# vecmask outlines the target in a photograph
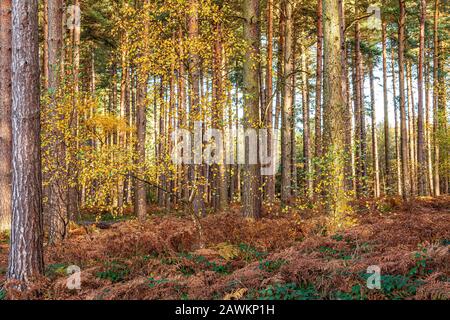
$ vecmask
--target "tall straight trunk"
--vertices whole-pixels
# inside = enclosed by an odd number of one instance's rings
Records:
[[[13,186],[12,209],[12,220],[8,269],[7,278],[21,282],[18,289],[26,289],[33,278],[42,275],[44,271],[43,246],[42,182],[41,175],[40,106],[39,78],[40,80],[39,59],[38,20],[38,4],[37,0],[24,1],[20,0],[12,0],[12,63],[12,115],[13,149],[12,166],[13,170],[12,179]]]
[[[317,0],[317,37],[316,60],[316,77],[315,100],[315,126],[314,130],[315,134],[314,149],[314,156],[316,159],[316,161],[322,157],[322,84],[323,56],[323,11],[322,0]],[[316,165],[314,169],[315,173],[314,185],[314,189],[317,189],[318,184],[320,180],[319,178],[320,174],[320,165]]]
[[[259,111],[259,103],[258,70],[256,69],[259,52],[259,0],[244,0],[243,8],[244,24],[244,38],[247,43],[244,62],[244,129],[252,129],[257,130],[260,122]],[[258,159],[258,164],[245,163],[244,168],[243,213],[244,217],[256,219],[260,218],[262,201],[261,196],[261,171]],[[245,158],[250,160],[250,146],[246,144]]]
[[[12,24],[11,18],[12,0],[5,0],[0,3],[0,232],[10,229],[11,221],[11,214],[12,188],[11,184],[12,162],[12,129],[11,116],[12,100],[11,71],[12,53],[11,49],[12,41]]]
[[[383,75],[383,84],[384,122],[384,170],[385,192],[386,194],[390,194],[392,181],[390,174],[391,174],[390,165],[390,140],[389,117],[388,87],[387,64],[387,54],[386,33],[387,23],[384,19],[382,22],[382,53]]]
[[[268,131],[268,154],[272,157],[272,161],[275,161],[275,153],[278,151],[273,149],[272,139],[274,138],[272,130],[274,126],[273,125],[273,13],[273,0],[268,0],[267,5],[267,56],[266,87],[265,124]],[[264,176],[265,188],[265,193],[266,199],[269,203],[273,203],[275,199],[275,174],[273,175]]]
[[[396,156],[397,178],[397,193],[401,196],[403,192],[402,187],[402,179],[401,158],[401,154],[399,140],[400,134],[400,130],[398,122],[398,113],[399,107],[397,101],[396,87],[397,85],[395,69],[394,45],[391,42],[391,64],[392,82],[393,90],[394,110],[395,132],[395,140]]]
[[[434,25],[434,38],[433,67],[433,118],[434,156],[434,196],[440,196],[440,170],[439,166],[440,162],[440,148],[438,136],[439,122],[439,80],[438,76],[439,66],[439,33],[438,35],[439,17],[440,14],[439,9],[439,0],[435,0]]]
[[[234,177],[235,193],[233,196],[235,200],[239,202],[241,199],[241,166],[238,162],[234,167]],[[239,88],[238,83],[236,83],[235,92],[235,119],[234,124],[236,132],[238,132],[240,119],[239,118]],[[239,159],[239,148],[236,140],[235,146],[236,148],[236,159]]]
[[[339,11],[340,25],[341,60],[342,68],[342,74],[341,78],[344,101],[346,102],[346,111],[345,115],[346,127],[346,147],[346,154],[352,154],[352,114],[349,93],[348,64],[347,60],[348,56],[346,41],[346,35],[345,30],[346,30],[345,7],[345,0],[338,0]],[[345,160],[345,166],[346,190],[349,191],[353,190],[353,155]]]
[[[58,130],[59,126],[55,124],[51,133],[52,142],[49,147],[54,163],[54,169],[50,172],[48,213],[50,220],[50,232],[49,234],[50,242],[58,242],[65,238],[66,234],[66,227],[68,222],[67,207],[66,154],[64,139],[64,134]],[[57,109],[57,92],[60,88],[62,75],[61,70],[63,55],[63,28],[62,24],[63,14],[63,0],[48,0],[48,40],[49,74],[50,109],[53,121],[57,122],[63,120],[64,115]]]
[[[367,190],[366,150],[366,136],[365,119],[364,96],[364,78],[363,61],[361,50],[361,34],[359,20],[355,24],[355,84],[354,82],[355,90],[355,132],[356,154],[356,187],[357,195],[360,196],[365,194]],[[358,13],[358,9],[356,7],[354,12]]]
[[[371,58],[369,70],[371,101],[372,136],[372,158],[373,183],[374,197],[379,198],[381,194],[379,162],[378,153],[378,144],[376,116],[376,105],[374,84],[373,65],[373,58]]]
[[[400,121],[401,149],[400,147],[401,155],[402,181],[402,194],[404,199],[407,201],[411,194],[411,185],[409,167],[409,158],[407,125],[405,95],[405,62],[404,58],[405,36],[405,23],[406,17],[405,0],[399,0],[400,11],[399,28],[399,34],[398,39],[399,43],[398,54],[399,76],[399,89],[400,103],[399,107],[400,111]]]
[[[73,77],[73,95],[72,106],[73,110],[71,113],[70,125],[73,137],[77,140],[78,134],[78,113],[79,79],[80,57],[80,46],[81,26],[77,16],[79,8],[79,0],[75,0],[72,15],[73,20],[71,21],[73,30],[72,31],[72,55]],[[76,163],[76,159],[72,158],[69,161],[69,170],[68,172],[73,180],[68,188],[68,211],[69,217],[73,220],[75,216],[79,216],[79,203],[78,196],[79,192],[78,179],[78,175]],[[79,148],[78,144],[75,148]]]
[[[298,196],[298,182],[297,159],[297,147],[295,131],[298,112],[296,108],[296,88],[297,82],[296,65],[297,61],[296,52],[296,41],[297,40],[293,39],[292,57],[293,63],[292,69],[294,70],[292,75],[291,84],[292,99],[291,100],[292,105],[291,108],[292,112],[291,123],[291,158],[290,156],[291,164],[292,186],[292,196]],[[293,29],[293,34],[297,34],[294,28]]]
[[[212,122],[212,127],[220,131],[223,137],[224,129],[224,116],[223,112],[226,100],[224,89],[224,81],[223,77],[224,63],[223,51],[222,26],[220,22],[215,25],[215,36],[213,58],[213,99]],[[224,159],[224,152],[223,145],[216,144],[216,148],[221,147],[223,150],[216,150],[216,158],[219,154],[221,159],[217,159],[219,163],[212,164],[212,203],[215,210],[219,211],[223,209],[227,206],[227,198]]]
[[[430,119],[431,115],[431,111],[430,94],[430,75],[431,71],[430,58],[430,54],[428,50],[425,59],[425,114],[425,130],[426,150],[426,154],[427,188],[429,196],[434,194],[433,171],[433,162],[432,155],[433,151],[432,142],[432,128]]]
[[[201,114],[200,95],[200,80],[201,64],[200,57],[195,48],[191,48],[189,55],[190,94],[190,126],[191,132],[194,128],[194,123],[202,120]],[[204,200],[205,185],[204,184],[205,173],[203,169],[203,165],[191,165],[189,168],[189,179],[191,184],[191,188],[195,193],[194,202],[193,200],[194,211],[196,215],[204,216],[206,214],[206,210]],[[189,39],[192,41],[199,37],[199,29],[198,14],[199,4],[198,0],[189,0],[189,13],[187,22]]]
[[[282,170],[281,193],[281,200],[283,205],[287,205],[292,195],[292,170],[291,166],[292,162],[292,140],[291,136],[292,132],[292,103],[293,99],[292,82],[294,69],[293,38],[292,27],[293,29],[292,14],[292,4],[287,0],[283,0],[282,5],[286,20],[284,63],[284,72],[283,76],[284,84],[282,109],[281,116],[282,120],[281,131],[281,166]]]
[[[184,129],[188,128],[187,118],[186,91],[186,82],[185,78],[186,74],[185,69],[185,60],[181,58],[179,63],[178,78],[178,99],[179,127]],[[182,180],[181,178],[182,186],[182,197],[185,201],[189,201],[188,174],[188,168],[185,163],[182,166]],[[183,30],[180,26],[178,33],[178,37],[180,57],[184,57],[184,37]],[[184,149],[183,152],[187,152]]]
[[[416,174],[416,132],[415,109],[414,98],[412,84],[412,71],[411,62],[407,60],[406,67],[407,96],[408,106],[408,139],[410,155],[409,156],[410,162],[411,192],[413,196],[417,194],[416,189],[417,184],[416,179],[417,175]]]
[[[426,186],[426,165],[425,144],[424,111],[424,99],[423,76],[425,53],[425,32],[426,10],[426,0],[421,0],[420,15],[419,55],[418,72],[418,111],[417,134],[417,152],[418,174],[418,194],[422,196],[426,194],[427,187]]]
[[[340,30],[339,7],[338,2],[333,0],[323,0],[324,34],[324,132],[323,140],[324,142],[324,150],[326,155],[327,161],[325,169],[326,171],[327,187],[325,191],[327,201],[326,206],[327,212],[330,217],[338,217],[346,213],[347,207],[347,198],[345,190],[345,159],[348,155],[345,154],[345,122],[346,104],[343,96],[342,83],[342,67],[340,57],[341,46],[340,39]]]
[[[276,101],[275,116],[275,120],[274,129],[280,129],[280,122],[281,112],[284,96],[283,98],[284,88],[285,82],[283,76],[284,75],[285,43],[286,17],[283,6],[279,5],[279,37],[278,41],[277,62],[277,76]]]
[[[302,86],[302,94],[303,128],[303,157],[304,165],[303,174],[304,180],[302,185],[305,187],[305,194],[307,198],[311,197],[313,193],[313,184],[311,168],[312,159],[311,158],[310,124],[309,87],[309,81],[307,73],[308,69],[308,65],[306,51],[305,47],[301,46]]]
[[[44,40],[43,45],[43,53],[42,51],[43,59],[42,71],[43,79],[43,85],[45,90],[47,91],[49,86],[48,81],[49,77],[48,44],[48,1],[50,0],[43,0],[43,36]]]
[[[146,103],[147,85],[147,81],[138,78],[137,89],[137,107],[136,114],[137,136],[136,151],[137,155],[138,167],[137,176],[142,179],[145,173],[146,147],[145,149],[146,141],[146,126],[147,122],[146,113]],[[146,201],[146,187],[144,182],[139,179],[135,179],[135,214],[141,221],[145,219],[147,214]]]

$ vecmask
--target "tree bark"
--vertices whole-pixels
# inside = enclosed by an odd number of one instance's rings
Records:
[[[434,25],[434,42],[433,65],[433,113],[434,121],[433,119],[434,152],[434,196],[440,196],[440,169],[439,167],[440,163],[440,148],[438,135],[439,127],[439,70],[439,33],[438,29],[439,17],[440,14],[439,9],[439,0],[435,0]]]
[[[281,114],[282,118],[281,133],[281,168],[282,172],[281,191],[281,197],[282,205],[287,205],[289,202],[292,195],[292,170],[291,166],[292,162],[292,140],[291,136],[292,132],[292,103],[293,99],[292,92],[292,83],[294,68],[293,54],[292,11],[292,4],[287,0],[283,0],[282,5],[285,16],[286,23],[285,38],[284,67],[283,79],[284,83],[282,110]]]
[[[317,162],[322,156],[322,89],[323,81],[322,83],[323,57],[323,9],[322,0],[317,0],[317,32],[316,65],[316,77],[315,100],[315,129],[314,127],[315,135],[315,145],[314,147],[315,151],[314,156]],[[315,172],[314,189],[316,189],[320,181],[320,165],[316,165],[314,170]]]
[[[392,180],[390,174],[391,173],[390,166],[390,139],[389,116],[388,88],[387,63],[386,33],[387,22],[383,20],[382,23],[382,46],[383,80],[383,91],[384,113],[384,161],[385,193],[390,195]]]
[[[190,115],[190,128],[193,132],[195,122],[202,120],[201,114],[200,95],[200,78],[201,66],[200,57],[196,49],[191,49],[189,56],[190,91],[190,106],[191,110]],[[191,190],[195,190],[194,205],[194,213],[199,216],[204,216],[206,215],[204,199],[205,189],[204,183],[205,177],[205,173],[203,169],[203,165],[190,165],[189,170],[189,179],[191,183]],[[189,12],[187,24],[188,26],[188,36],[191,41],[195,41],[199,36],[198,12],[199,6],[198,0],[189,0]]]
[[[13,0],[12,5],[12,89],[12,107],[13,153],[12,164],[13,170],[12,181],[13,185],[12,214],[12,222],[8,271],[7,276],[9,280],[19,281],[18,290],[25,290],[34,279],[44,273],[43,245],[42,183],[41,174],[41,159],[39,85],[40,72],[39,67],[38,12],[38,5],[37,0],[24,1],[20,0]]]
[[[259,55],[259,0],[244,0],[243,8],[244,24],[244,38],[247,43],[244,62],[244,130],[251,129],[257,130],[260,124],[259,109],[259,98],[258,77],[257,62]],[[243,205],[243,215],[248,218],[257,219],[261,217],[261,175],[260,164],[251,164],[246,162],[250,159],[249,146],[246,142],[245,155],[246,163],[243,167],[244,176]]]
[[[273,132],[272,133],[273,125],[273,0],[268,0],[267,5],[267,57],[266,88],[266,102],[265,122],[268,133],[268,153],[272,158],[274,162],[275,159],[275,154],[278,150],[273,150],[272,146]],[[273,203],[275,199],[275,175],[264,176],[265,184],[265,191],[266,199],[269,203]]]
[[[371,106],[372,131],[372,158],[373,183],[374,197],[378,199],[381,195],[380,178],[378,152],[378,144],[376,114],[376,105],[374,84],[373,65],[373,57],[371,57],[372,61],[370,61],[369,71],[370,79]]]
[[[327,187],[325,191],[326,199],[326,207],[328,215],[332,217],[339,217],[346,213],[347,209],[347,198],[345,188],[345,160],[347,156],[345,150],[345,122],[346,104],[344,100],[342,86],[342,67],[340,57],[341,46],[340,35],[340,30],[339,7],[338,2],[333,0],[323,0],[324,36],[324,132],[323,140],[324,142],[324,149],[327,162],[325,168],[326,172],[325,176],[327,180]]]
[[[400,11],[399,30],[399,37],[398,35],[399,42],[398,55],[399,73],[400,107],[399,105],[400,115],[401,155],[402,179],[402,195],[404,200],[408,200],[411,194],[411,185],[409,167],[409,155],[406,112],[405,93],[405,67],[404,63],[405,29],[406,12],[405,7],[405,0],[399,0]]]
[[[11,117],[12,99],[11,72],[12,52],[11,48],[12,42],[12,25],[11,16],[12,4],[11,0],[5,0],[0,3],[0,232],[10,229],[11,223],[11,214],[12,188],[11,183],[12,163],[12,128]]]
[[[313,184],[311,168],[312,162],[311,156],[310,125],[309,86],[308,76],[307,74],[308,68],[306,50],[304,46],[301,46],[301,54],[302,76],[302,90],[303,132],[303,160],[304,164],[303,173],[303,185],[305,188],[305,192],[306,198],[311,198],[313,194]]]
[[[63,120],[64,116],[58,108],[57,101],[60,88],[62,75],[61,70],[63,55],[63,37],[63,28],[62,24],[63,14],[63,0],[48,0],[48,43],[49,79],[48,79],[50,98],[50,113],[55,124],[50,135],[51,142],[49,146],[52,157],[54,168],[49,174],[49,180],[48,213],[50,220],[50,224],[49,239],[51,243],[59,242],[66,237],[66,227],[68,222],[67,207],[67,196],[66,157],[66,153],[64,141],[64,134],[56,123]]]

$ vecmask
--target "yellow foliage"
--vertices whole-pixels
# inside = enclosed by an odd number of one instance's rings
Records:
[[[243,298],[244,296],[248,291],[249,290],[245,288],[241,288],[231,293],[225,295],[223,299],[224,300],[239,300]]]

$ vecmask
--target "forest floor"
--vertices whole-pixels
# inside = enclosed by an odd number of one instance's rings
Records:
[[[131,219],[110,224],[85,226],[72,225],[69,238],[59,246],[45,247],[46,275],[27,298],[40,299],[299,299],[450,299],[450,197],[442,197],[437,199],[421,199],[405,205],[395,198],[358,204],[356,225],[341,232],[326,235],[324,217],[300,211],[283,214],[266,214],[261,221],[249,221],[241,218],[237,207],[232,208],[226,213],[211,215],[202,220],[206,248],[200,250],[197,232],[190,219],[177,214],[155,213],[143,224]],[[1,287],[4,281],[7,264],[8,240],[5,234],[0,239],[0,299],[20,297]],[[74,264],[81,268],[81,290],[69,290],[66,285],[67,279],[66,268]],[[367,285],[367,268],[374,265],[381,267],[381,290],[368,290]]]

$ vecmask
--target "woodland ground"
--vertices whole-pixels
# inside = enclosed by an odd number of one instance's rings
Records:
[[[47,247],[45,251],[46,275],[27,298],[38,299],[275,299],[450,299],[450,197],[423,199],[404,205],[397,198],[357,204],[357,225],[344,231],[326,235],[324,217],[304,211],[276,215],[267,213],[261,221],[254,222],[241,219],[237,206],[228,212],[209,216],[202,221],[206,243],[206,249],[200,249],[196,230],[190,219],[174,213],[168,215],[153,209],[151,217],[143,225],[133,220],[87,226],[72,225],[69,238],[64,244],[54,247]],[[66,267],[77,264],[82,270],[80,291],[71,291],[66,288]],[[380,265],[382,273],[382,290],[369,290],[366,286],[367,268],[372,265]],[[7,265],[8,241],[6,234],[0,240],[0,288],[4,282]],[[20,297],[3,287],[0,291],[0,299]]]

